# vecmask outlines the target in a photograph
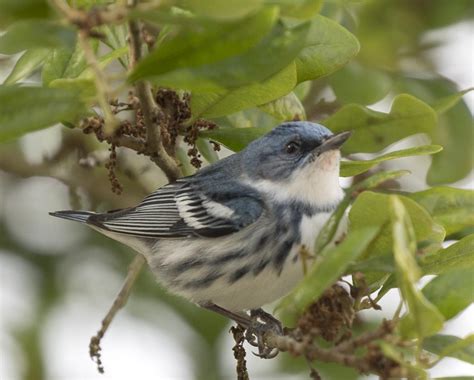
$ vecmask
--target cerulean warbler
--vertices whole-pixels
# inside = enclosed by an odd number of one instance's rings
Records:
[[[304,275],[301,254],[301,246],[312,252],[317,234],[343,197],[343,191],[339,184],[340,147],[350,135],[348,131],[335,135],[323,126],[308,122],[288,122],[277,127],[267,134],[251,143],[243,150],[161,188],[148,196],[138,206],[106,213],[97,213],[86,211],[57,211],[51,215],[85,223],[103,234],[129,246],[144,256],[157,279],[165,288],[199,305],[229,316],[245,326],[248,321],[244,311],[256,309],[287,294]]]

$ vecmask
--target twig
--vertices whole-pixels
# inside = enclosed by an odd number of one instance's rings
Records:
[[[124,307],[129,297],[132,288],[145,262],[144,256],[137,254],[129,266],[127,276],[122,287],[105,317],[102,321],[101,329],[91,338],[89,346],[90,358],[96,362],[100,373],[104,373],[104,368],[101,359],[101,341],[113,319],[119,310]]]
[[[112,139],[113,143],[117,146],[124,147],[131,149],[139,153],[145,151],[146,147],[146,142],[142,139],[131,136],[128,136],[123,135],[119,136],[113,136]]]
[[[370,342],[375,340],[380,339],[390,334],[394,330],[394,325],[391,321],[383,320],[382,323],[376,330],[367,332],[355,338],[341,343],[334,348],[341,352],[354,351],[356,348],[365,346]]]
[[[281,351],[286,351],[295,356],[303,356],[309,361],[319,360],[320,361],[337,363],[357,369],[361,373],[365,373],[376,372],[377,368],[374,368],[370,359],[362,357],[356,354],[356,350],[362,347],[366,347],[373,342],[387,337],[392,332],[394,327],[392,322],[384,320],[378,329],[363,334],[356,338],[344,341],[331,348],[323,348],[318,346],[309,335],[304,335],[297,338],[300,333],[296,330],[290,331],[289,335],[279,335],[272,331],[268,331],[264,336],[264,342],[266,347],[271,348],[275,348]],[[391,369],[395,371],[399,369]]]
[[[151,87],[148,82],[142,81],[138,81],[135,86],[138,98],[139,98],[142,111],[147,130],[147,149],[150,154],[151,159],[161,168],[171,183],[181,176],[181,172],[175,160],[169,156],[164,147],[162,142],[160,128],[158,124],[159,120],[164,121],[163,112],[158,106],[153,98]],[[141,57],[141,46],[140,29],[138,23],[130,20],[129,24],[130,34],[129,38],[130,42],[130,58],[131,66],[135,65]]]
[[[84,52],[84,55],[87,63],[92,70],[96,89],[98,102],[104,114],[105,127],[104,132],[108,135],[112,135],[115,129],[119,125],[118,121],[113,114],[108,99],[110,92],[109,87],[92,48],[89,42],[89,38],[91,34],[91,26],[87,24],[72,21],[80,18],[80,15],[84,15],[84,13],[69,6],[65,1],[59,0],[51,0],[54,7],[67,18],[70,22],[75,24],[79,27],[78,34],[78,41]],[[90,17],[84,17],[88,24]]]
[[[106,135],[112,135],[119,123],[113,114],[108,98],[110,91],[107,82],[104,77],[104,74],[100,67],[94,52],[89,42],[89,37],[86,31],[80,30],[78,34],[78,40],[84,52],[85,59],[92,70],[94,74],[94,78],[97,94],[97,99],[104,114],[104,123],[105,121],[104,131]]]

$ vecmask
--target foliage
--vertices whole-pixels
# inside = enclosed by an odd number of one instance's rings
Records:
[[[353,178],[345,198],[317,238],[313,261],[303,281],[277,305],[277,313],[287,325],[306,335],[303,321],[313,318],[314,307],[341,290],[332,286],[341,278],[351,278],[350,312],[380,308],[377,304],[393,287],[400,292],[402,304],[390,323],[374,329],[367,323],[357,329],[349,320],[336,327],[338,340],[313,335],[306,351],[292,353],[314,359],[315,351],[323,355],[317,359],[339,364],[325,373],[324,365],[314,364],[324,374],[338,373],[344,365],[385,377],[426,378],[428,371],[447,355],[474,364],[473,338],[441,335],[444,324],[473,303],[474,253],[474,192],[448,186],[466,177],[473,169],[472,149],[473,133],[472,117],[462,95],[473,89],[462,90],[435,71],[425,53],[424,33],[474,16],[469,0],[420,2],[387,0],[366,2],[306,0],[212,1],[177,0],[138,2],[106,2],[97,0],[65,1],[26,1],[0,0],[0,53],[12,57],[21,52],[0,88],[0,169],[18,176],[46,176],[59,179],[71,189],[71,204],[79,188],[96,207],[124,207],[144,195],[143,186],[121,166],[122,147],[150,157],[171,180],[200,166],[203,160],[214,162],[221,144],[236,152],[283,121],[306,119],[319,122],[335,132],[354,131],[344,148],[340,176]],[[138,280],[137,291],[146,298],[159,297],[182,315],[216,353],[218,335],[225,327],[223,321],[158,291],[149,277]],[[55,158],[36,167],[23,163],[17,138],[62,122],[63,146]],[[392,185],[407,171],[382,171],[385,161],[423,155],[432,157],[426,180],[431,188],[409,193]],[[107,188],[107,175],[99,169],[84,173],[76,161],[76,149],[85,157],[105,148],[95,140],[110,144],[110,158],[105,166],[116,191],[122,182],[126,190],[122,198],[111,195]],[[2,223],[1,238],[12,250],[32,259],[40,272],[58,270],[60,262],[37,259],[6,233]],[[423,134],[426,144],[393,151],[391,145],[415,134]],[[219,367],[211,368],[197,355],[197,378],[219,378]],[[346,217],[350,223],[346,239],[334,245],[336,230]],[[41,379],[41,355],[35,350],[27,359],[37,362],[34,378]],[[375,111],[371,105],[385,99],[392,103],[388,112]],[[425,275],[437,275],[420,290],[417,282]],[[371,354],[388,365],[383,371],[370,361]],[[407,70],[407,57],[418,63],[417,70]],[[39,333],[27,330],[33,336],[23,347],[34,341],[37,346]],[[290,347],[277,340],[267,343],[291,351]],[[357,153],[376,154],[364,159],[355,159]],[[343,334],[347,328],[357,337],[351,340]],[[370,349],[364,351],[362,342],[370,342]],[[336,99],[326,99],[329,89]],[[295,333],[287,339],[299,339]]]

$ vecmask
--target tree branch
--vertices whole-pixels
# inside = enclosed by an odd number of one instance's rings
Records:
[[[104,133],[107,135],[112,135],[119,124],[119,122],[113,114],[109,103],[109,99],[110,90],[103,72],[100,67],[94,52],[88,40],[89,37],[87,32],[83,30],[79,30],[78,36],[78,40],[84,52],[85,59],[92,70],[94,74],[94,80],[97,93],[97,100],[103,112],[105,125],[104,126]]]
[[[140,100],[140,104],[147,130],[147,150],[152,160],[161,168],[168,178],[171,183],[181,176],[181,172],[176,162],[166,151],[162,142],[159,121],[165,122],[165,118],[162,111],[158,106],[153,98],[151,87],[148,82],[142,81],[138,81],[135,86],[137,96]],[[136,64],[141,57],[141,49],[142,43],[140,35],[140,28],[137,22],[130,20],[129,25],[130,34],[129,38],[130,46],[130,62],[132,67]]]
[[[323,348],[318,346],[308,334],[299,339],[295,337],[300,334],[298,329],[292,331],[287,335],[278,335],[273,331],[269,331],[265,334],[264,339],[266,347],[288,352],[295,356],[301,356],[306,358],[310,361],[319,360],[319,361],[336,363],[351,367],[357,370],[361,373],[376,373],[383,376],[389,375],[392,376],[403,375],[404,368],[401,368],[397,363],[386,357],[379,350],[377,345],[371,344],[380,339],[387,338],[392,332],[395,326],[392,322],[384,320],[380,326],[375,330],[364,333],[355,338],[344,341],[330,348]],[[356,354],[356,350],[363,347],[370,349],[364,356]],[[383,361],[387,362],[385,366],[380,365]]]
[[[133,260],[129,266],[127,276],[122,286],[111,307],[102,322],[101,328],[99,330],[96,335],[91,338],[89,346],[89,353],[91,358],[96,362],[100,373],[104,373],[104,370],[101,359],[101,348],[100,344],[102,339],[118,311],[125,306],[130,294],[132,288],[145,262],[145,258],[141,254],[136,254]]]

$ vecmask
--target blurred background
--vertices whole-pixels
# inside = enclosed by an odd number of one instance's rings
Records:
[[[104,166],[109,154],[107,145],[77,131],[57,126],[27,135],[20,140],[0,146],[0,380],[13,380],[174,379],[235,379],[232,336],[228,333],[230,323],[224,319],[165,293],[157,284],[148,270],[143,270],[126,308],[118,314],[102,343],[105,374],[100,376],[89,357],[88,348],[90,337],[97,331],[125,276],[127,266],[134,256],[131,250],[81,225],[55,219],[48,215],[49,211],[74,208],[103,210],[130,206],[164,183],[166,179],[149,160],[124,149],[118,152],[117,175],[124,188],[122,195],[112,193],[107,170]],[[362,49],[356,60],[330,79],[321,79],[311,85],[318,90],[304,100],[305,105],[321,101],[359,102],[381,111],[388,111],[392,97],[403,89],[427,100],[457,86],[459,90],[474,86],[474,4],[469,1],[386,0],[370,1],[331,0],[325,3],[322,14],[338,20],[359,38]],[[252,379],[307,379],[308,370],[305,363],[282,354],[278,359],[265,361],[251,355],[250,348],[247,352],[249,371]],[[472,92],[464,95],[464,102],[455,107],[444,122],[451,128],[468,128],[463,137],[468,149],[473,149],[472,122],[474,96]],[[393,161],[390,165],[412,170],[413,174],[401,183],[402,188],[411,191],[426,188],[426,177],[431,158],[426,156]],[[432,376],[474,375],[474,366],[452,359],[444,359],[432,372]],[[445,333],[465,335],[474,332],[474,306],[446,324]],[[394,312],[398,300],[395,292],[382,300],[382,310],[362,313],[366,321],[378,321]],[[372,85],[364,79],[364,70],[378,71],[377,91],[384,93],[383,100],[361,99],[366,94],[365,87]],[[358,375],[334,366],[322,365],[320,373],[327,379],[355,379]],[[474,189],[474,174],[468,170],[462,179],[456,178],[455,186]],[[7,76],[16,59],[0,58],[0,82]],[[409,145],[423,136],[414,136],[402,144]]]

